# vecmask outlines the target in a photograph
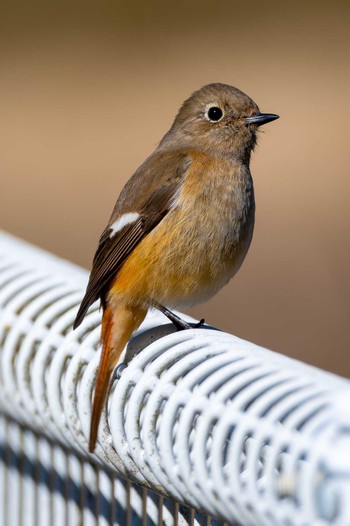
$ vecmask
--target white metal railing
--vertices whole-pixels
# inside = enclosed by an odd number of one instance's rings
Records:
[[[73,333],[71,327],[86,283],[87,273],[74,265],[5,234],[0,234],[0,525],[148,525],[230,524],[303,526],[350,525],[350,385],[348,381],[208,327],[175,333],[164,317],[156,313],[149,315],[127,347],[123,359],[130,364],[115,381],[109,397],[108,410],[102,415],[98,446],[93,456],[86,452],[90,421],[91,397],[99,359],[99,335],[100,313],[93,307],[82,325]]]

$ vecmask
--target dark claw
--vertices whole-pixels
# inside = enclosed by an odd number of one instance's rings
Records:
[[[168,309],[164,308],[162,311],[174,325],[177,330],[177,331],[191,329],[191,325]]]
[[[175,314],[170,310],[157,302],[153,301],[153,306],[162,312],[174,325],[178,331],[183,330],[202,327],[206,320],[202,319],[197,324],[193,325],[191,325],[181,318]]]
[[[171,320],[175,327],[176,327],[177,331],[186,330],[190,329],[193,327],[184,320],[180,318],[177,320]]]
[[[123,372],[128,366],[128,364],[126,363],[120,363],[115,369],[114,373],[114,377],[119,380],[120,379]]]

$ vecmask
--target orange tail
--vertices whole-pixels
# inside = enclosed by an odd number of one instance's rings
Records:
[[[122,306],[112,310],[108,305],[103,315],[101,334],[101,340],[103,344],[102,353],[99,365],[93,402],[89,442],[89,450],[92,454],[95,448],[99,423],[107,392],[110,379],[122,351],[133,332],[142,322],[146,315],[147,311],[138,307],[130,307]],[[114,324],[117,323],[117,328]]]

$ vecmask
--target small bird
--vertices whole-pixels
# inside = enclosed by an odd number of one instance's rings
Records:
[[[276,114],[261,113],[253,100],[237,88],[222,83],[214,83],[205,86],[192,94],[181,106],[171,127],[155,150],[136,171],[123,188],[107,225],[100,238],[86,291],[74,323],[74,329],[80,325],[90,305],[99,299],[103,310],[101,334],[102,350],[94,393],[89,443],[90,453],[95,448],[99,423],[111,376],[123,349],[133,333],[141,324],[150,308],[160,309],[179,329],[189,329],[190,325],[173,313],[170,308],[188,307],[206,300],[215,294],[231,279],[241,266],[251,242],[254,224],[255,206],[253,184],[249,168],[251,153],[255,145],[258,127],[278,118]]]

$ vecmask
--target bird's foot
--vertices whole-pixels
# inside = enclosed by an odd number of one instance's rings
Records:
[[[193,325],[190,324],[178,316],[170,310],[157,302],[153,302],[154,307],[161,311],[174,325],[175,327],[178,331],[183,330],[202,327],[205,321],[206,320],[202,319],[197,324]]]
[[[114,378],[119,380],[120,379],[123,372],[128,366],[128,364],[124,362],[121,362],[115,369],[114,374]]]

